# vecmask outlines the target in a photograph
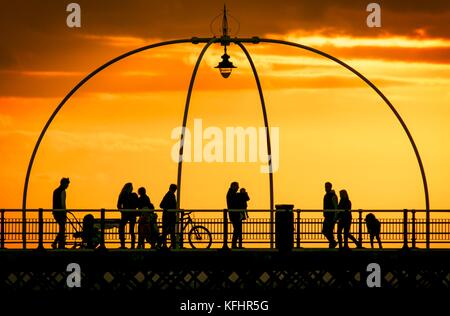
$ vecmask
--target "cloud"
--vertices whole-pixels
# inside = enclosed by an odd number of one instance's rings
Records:
[[[9,115],[0,114],[0,127],[9,127],[13,125],[13,120],[11,116]]]
[[[159,138],[133,136],[120,133],[104,132],[90,133],[76,132],[70,132],[58,130],[53,130],[46,135],[45,139],[56,151],[87,150],[110,153],[119,152],[141,153],[148,152],[158,152],[164,147],[173,143],[169,136],[167,139]],[[6,131],[0,131],[0,142],[6,142],[19,139],[26,140],[26,142],[34,141],[37,137],[37,133],[29,131],[17,129],[13,129]],[[2,121],[2,116],[0,116],[0,124]]]
[[[73,77],[80,76],[84,73],[80,72],[56,71],[21,71],[3,70],[5,71],[0,71],[1,74],[5,75],[10,74],[8,75],[13,75],[31,77]]]
[[[146,45],[154,40],[146,40],[142,38],[130,36],[114,36],[98,35],[87,34],[79,36],[81,38],[112,46],[125,47],[129,47],[134,48]]]
[[[268,37],[275,38],[283,38],[289,41],[311,46],[328,46],[352,48],[353,47],[380,47],[403,48],[443,48],[441,47],[450,48],[450,40],[441,38],[437,39],[433,38],[432,39],[403,36],[366,37],[350,36],[324,36],[316,33],[298,32],[283,34],[279,35],[275,34],[269,34]]]
[[[64,1],[44,0],[19,1],[3,3],[2,12],[10,12],[14,14],[4,14],[0,20],[0,95],[7,96],[48,97],[63,96],[86,74],[105,62],[131,49],[162,40],[195,36],[210,36],[209,23],[222,9],[223,1],[179,0],[156,1],[130,0],[126,5],[121,1],[102,0],[94,1],[79,1],[82,9],[82,28],[73,30],[65,26],[66,10]],[[371,60],[421,62],[431,64],[450,64],[450,29],[447,24],[450,19],[450,3],[446,0],[437,0],[425,3],[419,0],[397,1],[379,1],[382,9],[382,28],[369,29],[365,24],[367,0],[333,0],[313,1],[289,0],[283,1],[229,0],[227,4],[231,13],[240,21],[240,36],[278,36],[321,49],[347,61],[357,60]],[[96,78],[80,91],[107,93],[120,91],[128,92],[184,90],[191,70],[186,64],[190,66],[194,63],[201,47],[187,44],[164,48],[134,56],[108,69],[107,74],[110,78],[101,82]],[[269,55],[275,58],[297,54],[296,50],[260,44],[248,47],[263,57],[254,56],[256,62]],[[283,72],[275,73],[276,67],[285,63],[271,62],[273,67],[265,65],[264,61],[258,64],[263,69],[271,69],[277,77]],[[220,54],[211,57],[206,56],[207,65],[214,67]],[[297,58],[293,58],[292,68],[298,68]],[[249,68],[245,61],[239,68],[244,70]],[[238,62],[244,59],[233,56]]]
[[[128,77],[155,77],[159,75],[159,73],[158,72],[150,71],[126,71],[122,73],[123,76]]]
[[[405,0],[399,1],[379,0],[382,10],[382,22],[383,26],[381,30],[368,29],[365,24],[367,15],[366,8],[369,2],[365,0],[324,0],[320,1],[294,0],[277,1],[273,0],[228,0],[227,5],[230,13],[240,21],[240,35],[262,35],[275,32],[286,33],[296,29],[314,30],[321,29],[329,33],[334,33],[360,35],[365,33],[413,34],[419,27],[432,37],[450,37],[450,31],[447,23],[450,12],[450,6],[447,0],[424,1],[420,0]],[[210,35],[209,23],[222,10],[223,0],[192,0],[188,1],[178,0],[155,1],[139,0],[129,0],[126,5],[121,1],[97,0],[95,1],[79,1],[82,8],[82,28],[93,30],[100,35],[111,34],[125,36],[175,38]],[[5,4],[6,9],[18,11],[17,18],[27,18],[29,25],[34,22],[39,22],[42,28],[48,30],[65,20],[65,1],[35,0],[26,2],[16,1]],[[25,5],[29,11],[22,12]]]
[[[48,140],[58,151],[79,150],[93,150],[101,152],[130,152],[134,153],[145,152],[156,152],[161,150],[161,147],[165,146],[171,143],[172,141],[168,139],[145,137],[135,137],[120,133],[101,132],[99,133],[76,133],[58,130],[55,130],[48,134]]]

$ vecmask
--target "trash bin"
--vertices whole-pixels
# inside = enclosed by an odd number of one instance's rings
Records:
[[[294,243],[294,216],[293,211],[294,205],[288,204],[275,205],[276,212],[275,215],[275,240],[276,248],[284,251],[288,250],[292,250]]]

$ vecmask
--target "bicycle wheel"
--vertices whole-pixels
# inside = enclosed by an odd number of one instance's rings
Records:
[[[192,248],[202,249],[207,249],[211,247],[212,243],[212,236],[210,232],[206,227],[202,226],[195,226],[189,231],[188,235],[188,239],[190,244]]]

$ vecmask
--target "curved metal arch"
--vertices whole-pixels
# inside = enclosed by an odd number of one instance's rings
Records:
[[[26,210],[27,196],[29,181],[34,161],[42,140],[55,117],[72,95],[88,81],[97,74],[113,64],[123,59],[140,52],[154,48],[168,45],[184,43],[197,43],[197,38],[192,38],[190,39],[182,39],[166,41],[144,46],[140,48],[132,50],[114,58],[104,64],[93,71],[81,80],[63,99],[56,108],[46,123],[39,136],[32,152],[27,169],[24,185],[22,207],[23,229],[23,248],[27,247],[26,246]]]
[[[426,247],[429,248],[430,244],[429,236],[430,230],[430,219],[429,208],[430,210],[429,194],[426,176],[423,164],[418,149],[412,136],[406,124],[396,109],[384,94],[367,78],[355,69],[339,59],[335,57],[317,49],[297,43],[281,40],[260,38],[259,41],[262,42],[280,44],[299,48],[318,54],[331,60],[339,64],[349,70],[360,78],[378,94],[388,106],[398,120],[407,136],[412,146],[420,169],[425,197],[426,213]]]
[[[217,39],[212,37],[203,48],[198,57],[194,68],[191,77],[187,95],[186,100],[182,124],[182,129],[180,137],[180,144],[178,164],[177,177],[177,209],[180,209],[181,187],[182,166],[184,149],[185,131],[187,123],[188,114],[192,92],[194,85],[199,66],[203,57],[205,53],[212,43],[220,41]]]
[[[270,230],[270,242],[272,248],[273,246],[273,239],[274,207],[274,194],[273,175],[272,160],[271,143],[269,127],[267,114],[264,96],[263,92],[257,71],[253,61],[248,51],[245,47],[241,42],[235,43],[240,47],[246,56],[249,62],[252,69],[253,73],[257,86],[261,104],[266,133],[266,140],[268,156],[269,178],[270,202],[270,223],[271,221]]]
[[[198,58],[192,74],[188,91],[186,101],[182,125],[182,132],[180,138],[180,144],[178,164],[177,183],[178,190],[177,193],[177,207],[179,210],[181,203],[181,190],[182,168],[184,145],[184,139],[191,98],[192,92],[199,66],[204,54],[212,43],[221,41],[219,39],[215,39],[213,38],[205,45]],[[274,207],[273,181],[272,164],[271,147],[269,129],[267,114],[263,93],[258,74],[252,59],[244,45],[239,42],[235,43],[242,49],[250,64],[254,75],[260,97],[262,110],[266,132],[268,156],[269,175],[270,197],[270,210],[273,211]],[[270,216],[273,216],[272,211]]]
[[[253,70],[260,94],[260,99],[264,102],[256,70],[250,56],[243,45],[239,45],[242,42],[250,42],[256,44],[262,42],[280,44],[299,48],[313,52],[334,61],[349,70],[356,75],[372,88],[383,100],[388,106],[394,114],[407,135],[412,146],[418,162],[422,178],[425,196],[425,201],[427,213],[426,216],[426,244],[429,249],[430,218],[429,211],[429,195],[427,182],[424,167],[418,149],[410,132],[400,115],[392,104],[382,92],[368,79],[356,70],[337,58],[317,49],[293,42],[273,39],[265,39],[255,37],[251,39],[240,39],[236,38],[229,41],[237,44],[241,47],[249,60]],[[132,55],[142,51],[161,46],[182,43],[190,43],[208,42],[202,52],[202,57],[207,48],[214,42],[221,41],[214,38],[202,39],[193,38],[189,39],[184,39],[167,41],[149,45],[130,51],[115,58],[109,61],[92,72],[84,78],[67,94],[54,111],[48,120],[40,134],[34,148],[29,162],[25,179],[22,208],[23,210],[23,247],[26,248],[26,203],[29,180],[34,160],[42,140],[47,130],[55,117],[63,106],[72,95],[91,78],[104,69],[118,61]],[[198,60],[192,76],[184,113],[182,136],[184,136],[184,129],[186,124],[190,98],[199,62]],[[181,160],[179,163],[179,175],[177,179],[180,188],[181,172]],[[184,140],[180,142],[180,156],[182,159],[182,147]],[[178,195],[178,204],[180,200]],[[180,194],[180,189],[177,193]]]

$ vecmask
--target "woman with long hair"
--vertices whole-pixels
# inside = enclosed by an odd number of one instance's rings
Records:
[[[341,249],[343,248],[348,249],[348,239],[350,239],[356,244],[357,248],[360,248],[360,244],[354,236],[350,232],[351,225],[352,221],[352,216],[351,211],[352,205],[346,190],[342,190],[339,192],[340,196],[340,200],[338,204],[338,227],[337,232],[339,247]],[[344,244],[342,247],[342,231],[344,236]]]
[[[132,192],[133,188],[132,183],[126,183],[120,192],[117,204],[117,208],[121,210],[121,219],[119,227],[119,237],[121,246],[120,247],[121,249],[125,249],[125,226],[129,221],[130,225],[129,232],[131,236],[131,249],[135,249],[135,242],[136,240],[134,231],[136,222],[137,212],[132,210],[136,210],[138,206],[138,198],[137,194]]]

